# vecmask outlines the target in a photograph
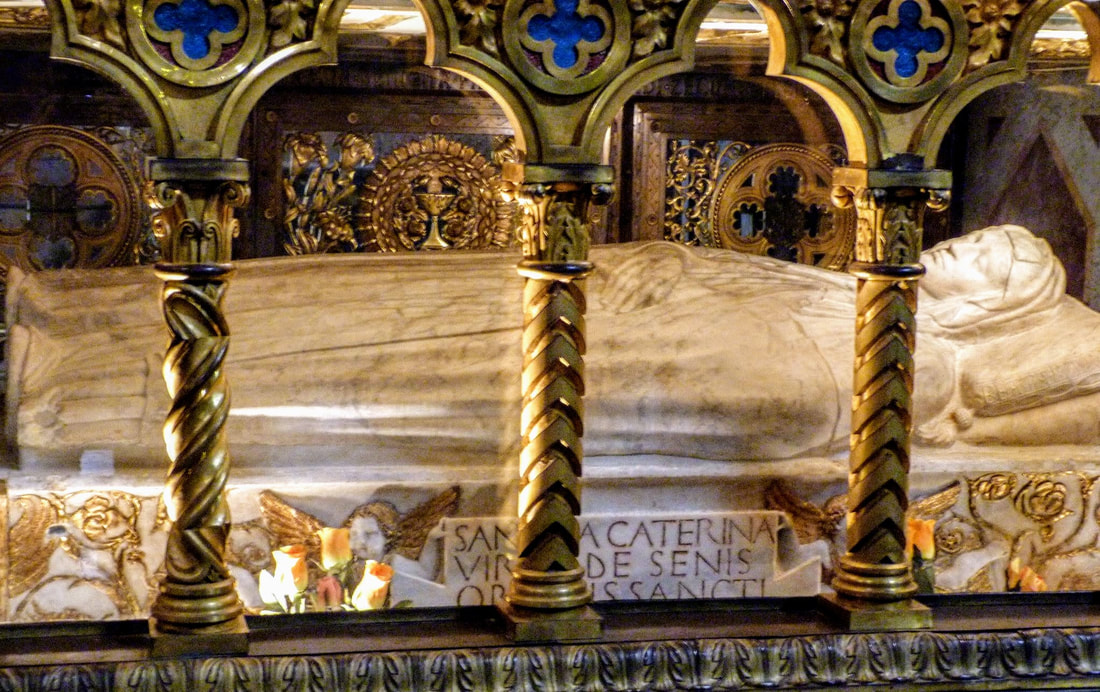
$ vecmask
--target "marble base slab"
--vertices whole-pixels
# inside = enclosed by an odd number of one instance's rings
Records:
[[[830,571],[832,562],[842,551],[846,460],[840,457],[736,464],[657,456],[586,458],[582,499],[592,521],[582,543],[601,541],[595,551],[582,554],[598,599],[756,596],[817,593],[821,583],[814,574]],[[1076,447],[915,450],[910,481],[913,517],[934,521],[937,551],[934,563],[936,589],[950,592],[1043,589],[1100,589],[1100,530],[1093,518],[1100,507],[1100,449]],[[260,498],[267,491],[326,526],[343,526],[360,507],[386,503],[402,520],[439,495],[457,488],[455,505],[434,524],[417,570],[398,570],[392,583],[391,605],[407,600],[422,606],[498,601],[506,584],[509,546],[502,542],[478,553],[461,550],[460,526],[486,526],[507,536],[517,506],[515,465],[353,465],[342,462],[260,469],[245,464],[233,470],[229,497],[234,524],[230,544],[231,563],[249,605],[258,609],[257,574],[272,565],[271,552],[286,541],[265,513]],[[145,617],[163,556],[167,525],[159,499],[165,470],[151,467],[110,474],[100,462],[84,473],[6,472],[7,543],[2,552],[8,580],[0,613],[8,621]],[[662,578],[682,579],[688,566],[707,572],[708,565],[733,565],[711,556],[728,546],[699,541],[700,525],[714,535],[715,522],[744,512],[767,518],[779,510],[790,518],[767,524],[777,543],[771,582],[717,582],[730,576],[711,569],[696,582],[662,582]],[[652,534],[662,525],[688,545],[662,545]],[[488,566],[494,573],[467,589]],[[622,544],[625,530],[635,544]],[[792,549],[794,536],[803,544]]]

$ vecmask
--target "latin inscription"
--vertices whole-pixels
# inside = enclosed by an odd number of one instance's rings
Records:
[[[580,559],[597,601],[735,598],[816,594],[819,564],[815,559],[800,567],[811,578],[799,578],[783,583],[776,582],[781,529],[784,518],[779,512],[760,511],[686,516],[621,517],[617,516],[589,516],[580,518]],[[496,518],[445,519],[442,524],[445,560],[443,580],[458,605],[481,605],[501,602],[507,589],[514,548],[509,538],[516,521]]]

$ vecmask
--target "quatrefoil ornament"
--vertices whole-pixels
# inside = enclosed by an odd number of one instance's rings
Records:
[[[127,9],[135,19],[126,23],[135,50],[145,63],[166,79],[189,86],[207,86],[219,84],[244,72],[263,45],[264,33],[263,9],[255,0],[132,0]]]
[[[600,0],[536,0],[528,3],[516,2],[506,5],[504,24],[506,52],[517,71],[533,85],[550,93],[575,94],[591,90],[607,82],[624,67],[629,56],[629,42],[613,40],[618,36],[630,32],[629,15],[626,2],[608,4]]]
[[[916,103],[929,99],[942,92],[962,72],[967,55],[966,45],[968,33],[965,17],[958,3],[932,0],[884,0],[880,2],[863,2],[853,15],[850,53],[853,65],[864,84],[875,94],[887,100],[899,103]]]

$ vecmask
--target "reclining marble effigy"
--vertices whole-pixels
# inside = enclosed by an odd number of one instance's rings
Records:
[[[846,275],[722,251],[649,243],[594,248],[597,270],[589,280],[585,502],[580,550],[597,599],[806,595],[816,590],[818,566],[836,557],[840,512],[790,520],[819,538],[809,547],[792,546],[789,524],[764,509],[806,508],[804,500],[774,504],[771,480],[782,479],[812,502],[843,494],[854,330],[853,279]],[[394,560],[393,598],[421,605],[474,604],[500,599],[510,546],[498,543],[513,517],[520,355],[519,283],[510,254],[456,253],[431,255],[337,256],[241,262],[226,302],[233,336],[228,367],[235,403],[228,430],[234,459],[232,549],[241,561],[232,566],[248,605],[258,607],[255,578],[269,552],[288,540],[261,499],[278,493],[291,515],[314,517],[308,524],[345,525],[364,507],[388,505],[405,514],[456,487],[462,492],[414,562]],[[978,532],[986,519],[969,517],[966,485],[973,481],[982,511],[983,473],[1059,471],[1069,457],[1037,445],[1074,444],[1087,459],[1095,444],[1100,364],[1090,348],[1100,329],[1098,315],[1064,293],[1064,272],[1045,242],[1014,226],[970,234],[926,252],[917,353],[917,445],[911,486],[955,503],[937,502],[940,524]],[[122,472],[162,469],[166,459],[160,432],[168,402],[160,372],[165,336],[157,303],[158,283],[146,268],[12,275],[9,290],[9,427],[28,471],[42,464],[74,470],[83,450],[110,450]],[[975,575],[991,575],[992,588],[1004,588],[1010,558],[1041,568],[1039,552],[1017,549],[1043,540],[998,540],[991,528],[981,550],[956,556],[943,552],[942,585],[966,589]],[[19,594],[20,613],[70,607],[70,582],[58,578],[45,590]],[[688,543],[706,578],[673,579],[683,562],[661,544],[670,526]],[[140,541],[150,575],[161,562],[155,525]],[[1009,494],[1004,525],[1034,523]],[[139,478],[143,505],[154,515],[158,490]],[[23,507],[33,505],[37,486],[17,483]],[[721,560],[748,547],[752,564]],[[1017,492],[1031,495],[1037,482],[1020,477]],[[1048,568],[1051,584],[1076,583]],[[1046,474],[1056,492],[1064,476]]]
[[[500,252],[427,255],[311,257],[240,262],[225,303],[233,336],[227,367],[234,397],[228,435],[238,464],[275,464],[315,458],[320,449],[331,459],[452,463],[473,459],[495,462],[513,453],[519,434],[520,284],[512,269],[517,258]],[[844,449],[848,433],[854,309],[853,279],[841,274],[718,250],[648,243],[593,248],[596,271],[589,283],[585,448],[588,456],[653,454],[716,460],[765,460],[827,455]],[[1091,346],[1100,335],[1100,316],[1064,293],[1064,271],[1046,243],[1021,228],[1004,225],[946,242],[923,254],[928,273],[921,285],[915,402],[918,444],[945,446],[958,442],[999,445],[1092,444],[1100,440],[1100,357]],[[162,422],[169,403],[159,371],[164,340],[155,279],[146,268],[12,274],[8,300],[9,346],[8,430],[25,461],[72,462],[87,449],[110,449],[122,462],[149,466],[163,461]]]

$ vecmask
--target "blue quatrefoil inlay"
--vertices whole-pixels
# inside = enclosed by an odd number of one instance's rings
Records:
[[[229,33],[237,28],[239,21],[238,12],[226,5],[211,5],[209,0],[183,0],[177,5],[166,3],[156,8],[153,19],[157,27],[164,31],[181,30],[184,35],[182,43],[183,52],[189,59],[198,60],[206,57],[210,51],[209,35],[214,32]]]
[[[551,17],[544,14],[533,16],[528,23],[528,34],[536,41],[550,40],[554,43],[553,60],[558,68],[567,69],[575,65],[580,56],[575,46],[582,42],[594,43],[603,37],[605,30],[603,23],[596,17],[581,17],[577,12],[578,0],[555,0],[555,13]]]
[[[934,28],[923,28],[920,23],[922,12],[921,6],[914,0],[906,0],[898,7],[898,22],[896,27],[880,27],[874,33],[872,39],[873,46],[878,50],[884,52],[892,51],[896,53],[894,68],[898,76],[905,78],[911,77],[918,72],[918,54],[922,52],[934,53],[943,47],[945,40],[943,32]]]

